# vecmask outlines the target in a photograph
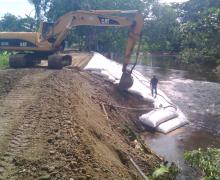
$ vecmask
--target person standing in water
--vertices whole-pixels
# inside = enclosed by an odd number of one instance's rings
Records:
[[[154,75],[150,82],[152,96],[156,98],[157,94],[157,88],[158,80],[155,75]],[[155,92],[155,97],[154,95]]]

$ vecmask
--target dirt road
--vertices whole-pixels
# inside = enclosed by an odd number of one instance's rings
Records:
[[[90,74],[86,72],[82,72],[72,69],[64,69],[60,71],[37,68],[34,69],[4,70],[0,71],[0,179],[69,179],[141,179],[137,172],[128,160],[131,156],[140,166],[145,173],[149,174],[160,162],[156,156],[150,153],[147,154],[136,148],[126,132],[125,126],[136,127],[135,123],[138,113],[125,110],[120,110],[107,104],[122,106],[135,105],[139,105],[141,100],[129,94],[123,93],[119,93],[113,85],[101,78]],[[151,105],[141,101],[141,103],[149,107]]]

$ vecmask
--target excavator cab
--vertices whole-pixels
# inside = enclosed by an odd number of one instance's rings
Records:
[[[51,32],[52,32],[54,25],[54,23],[48,22],[41,22],[40,29],[40,33],[42,37],[44,40],[48,40],[50,43],[54,43],[55,39],[52,37],[48,38],[48,33]]]

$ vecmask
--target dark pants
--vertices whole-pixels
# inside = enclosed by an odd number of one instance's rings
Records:
[[[151,89],[152,96],[154,96],[154,92],[156,97],[157,93],[157,87],[156,86],[152,86]]]

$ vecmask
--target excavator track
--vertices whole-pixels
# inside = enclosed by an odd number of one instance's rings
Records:
[[[9,66],[12,68],[22,68],[26,67],[27,61],[27,59],[26,59],[24,54],[17,54],[15,55],[11,55],[9,59]]]
[[[16,55],[11,55],[9,58],[9,66],[12,68],[21,68],[32,67],[36,65],[36,64],[40,61],[36,59],[36,57],[31,54],[14,54]]]
[[[54,54],[56,55],[52,55],[48,57],[48,68],[51,69],[61,69],[65,66],[68,66],[72,64],[72,57],[69,55],[60,55]]]

